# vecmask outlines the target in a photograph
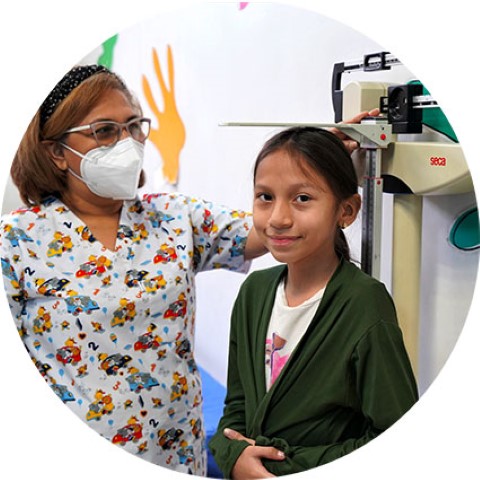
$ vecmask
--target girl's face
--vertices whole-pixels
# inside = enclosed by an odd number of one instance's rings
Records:
[[[346,221],[346,209],[344,203],[337,200],[324,177],[315,171],[300,157],[293,158],[284,150],[279,150],[266,156],[257,167],[254,190],[253,218],[255,227],[262,240],[275,259],[290,266],[307,266],[330,260],[334,254],[334,244],[336,229]]]

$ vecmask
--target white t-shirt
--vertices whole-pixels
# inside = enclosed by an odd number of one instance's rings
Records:
[[[307,329],[317,310],[326,288],[323,288],[300,305],[293,307],[288,306],[288,304],[285,293],[285,285],[282,281],[278,286],[267,333],[265,353],[265,363],[266,385],[267,391],[278,377],[287,361]]]

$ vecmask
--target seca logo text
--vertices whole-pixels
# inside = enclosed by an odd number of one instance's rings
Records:
[[[430,157],[430,166],[442,166],[442,167],[446,166],[447,159],[444,157]]]

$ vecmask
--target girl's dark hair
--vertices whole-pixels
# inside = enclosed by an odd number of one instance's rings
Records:
[[[286,151],[291,157],[303,159],[311,168],[325,178],[336,198],[340,202],[356,194],[358,189],[357,176],[349,153],[340,139],[332,133],[326,130],[311,126],[295,126],[278,133],[267,141],[258,155],[254,167],[254,182],[256,175],[257,169],[262,160],[269,155],[280,150]],[[342,229],[338,225],[335,240],[335,253],[349,261],[351,260],[350,251],[348,243]],[[301,161],[298,166],[302,167]]]

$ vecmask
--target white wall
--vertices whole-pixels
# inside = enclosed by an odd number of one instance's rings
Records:
[[[275,129],[268,128],[220,127],[220,123],[228,121],[301,122],[334,122],[331,95],[331,73],[334,63],[360,59],[366,54],[385,50],[382,46],[356,31],[319,14],[285,5],[256,3],[243,10],[232,4],[214,4],[166,13],[120,32],[114,54],[113,69],[122,75],[138,96],[146,114],[156,121],[144,98],[141,83],[142,73],[148,77],[160,109],[164,104],[152,66],[152,48],[156,48],[165,77],[167,77],[167,45],[171,46],[174,58],[176,101],[186,129],[186,143],[182,152],[178,185],[169,185],[162,176],[160,155],[150,143],[147,147],[146,167],[149,179],[144,191],[176,190],[247,210],[251,208],[252,167],[255,156],[263,143]],[[456,342],[468,312],[476,278],[478,259],[478,252],[460,252],[447,243],[448,230],[457,215],[476,202],[472,195],[429,198],[424,203],[424,248],[421,314],[419,381],[422,392],[429,386],[444,364]],[[222,383],[226,380],[229,316],[236,293],[243,279],[243,275],[214,271],[197,276],[198,298],[196,341],[196,356],[200,364]],[[403,83],[415,78],[406,65],[387,72],[344,74],[344,82],[361,80]],[[384,195],[384,229],[382,279],[390,289],[390,258],[391,196]],[[361,223],[359,219],[348,231],[354,255],[360,259]],[[253,262],[252,270],[274,264],[269,255]],[[82,58],[83,63],[96,62],[101,51],[100,46]],[[4,211],[14,205],[10,184],[5,193]]]

